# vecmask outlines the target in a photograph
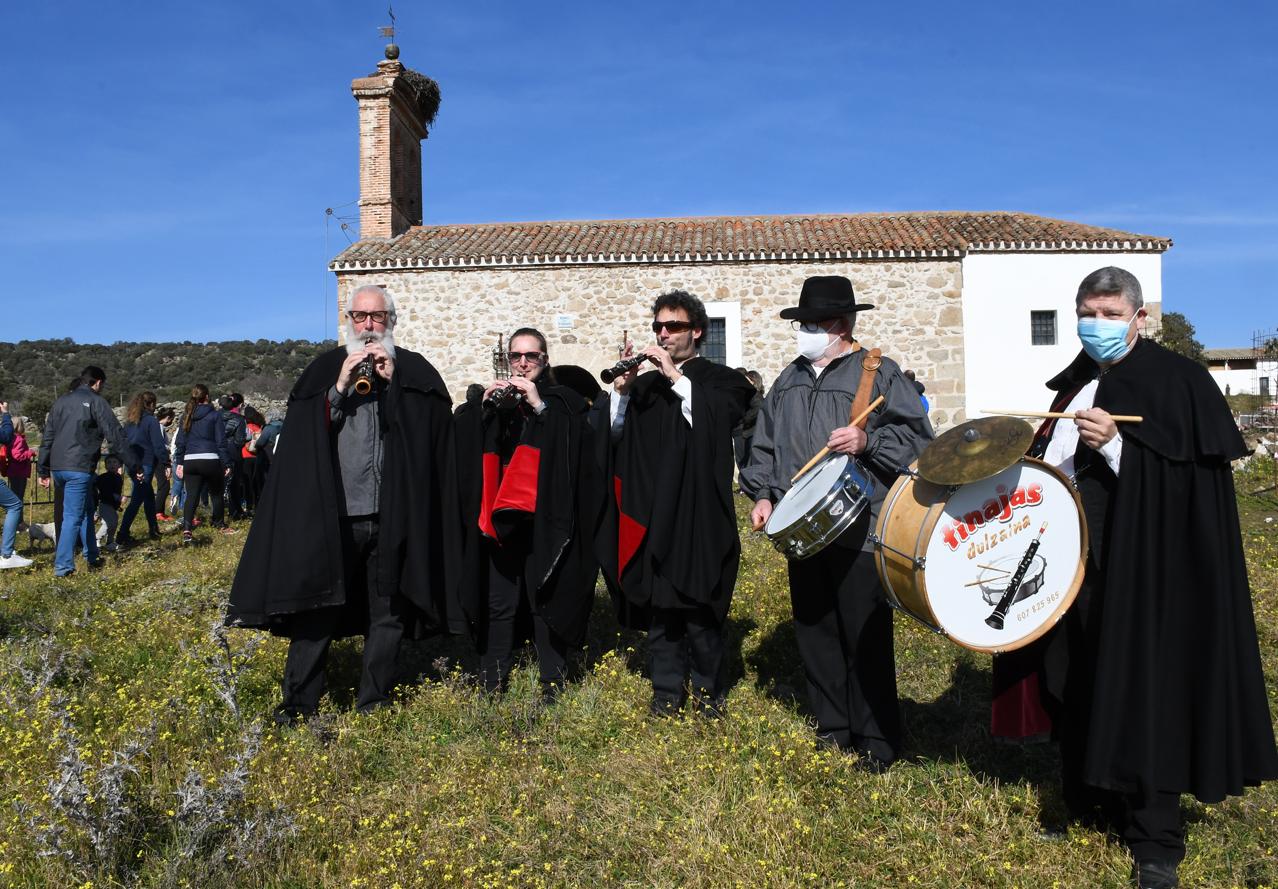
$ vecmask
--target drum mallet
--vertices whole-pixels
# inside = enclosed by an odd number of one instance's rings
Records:
[[[793,484],[813,467],[827,456],[830,452],[829,447],[824,447],[792,477],[791,482]],[[876,408],[884,401],[884,396],[880,395],[866,407],[861,414],[849,420],[849,425],[858,425]]]
[[[1076,414],[1072,413],[1034,411],[1018,411],[985,409],[980,412],[986,415],[1010,416],[1025,418],[1062,419],[1076,419]],[[1139,423],[1143,421],[1143,417],[1138,415],[1112,415],[1111,419],[1118,423]]]

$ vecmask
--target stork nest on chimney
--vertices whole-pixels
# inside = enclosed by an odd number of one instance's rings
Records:
[[[413,93],[413,98],[422,119],[424,128],[428,131],[437,116],[441,100],[440,88],[437,82],[431,78],[411,69],[405,68],[402,73],[403,81]]]

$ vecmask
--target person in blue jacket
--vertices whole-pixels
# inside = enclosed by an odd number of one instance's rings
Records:
[[[212,510],[212,524],[226,534],[236,533],[225,525],[223,496],[224,482],[231,472],[232,462],[221,413],[209,401],[209,389],[203,384],[196,384],[191,390],[177,438],[174,456],[178,478],[182,480],[186,488],[186,497],[182,526],[182,543],[191,543],[196,509],[205,490],[210,494]]]
[[[139,509],[144,507],[151,540],[158,540],[160,535],[156,514],[156,502],[152,482],[157,472],[167,468],[169,461],[168,451],[161,426],[155,415],[157,400],[154,392],[144,391],[133,397],[128,409],[124,430],[134,459],[142,468],[142,478],[134,479],[128,505],[125,509],[116,537],[117,546],[127,547],[135,542],[130,533],[131,525]]]

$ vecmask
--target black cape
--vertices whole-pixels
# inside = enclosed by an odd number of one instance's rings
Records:
[[[682,416],[682,401],[659,370],[640,375],[632,385],[623,434],[616,446],[611,446],[609,416],[610,393],[595,401],[596,451],[612,487],[596,539],[596,551],[622,626],[646,630],[650,624],[650,608],[689,608],[709,606],[720,622],[728,615],[738,567],[740,548],[732,489],[734,458],[732,431],[742,418],[756,390],[741,373],[697,356],[685,362],[681,370],[693,385],[691,429]]]
[[[1069,712],[1070,680],[1095,666],[1082,779],[1093,786],[1145,796],[1154,791],[1191,793],[1208,804],[1278,776],[1278,764],[1243,553],[1230,461],[1247,453],[1223,396],[1202,366],[1142,338],[1128,355],[1101,375],[1094,404],[1114,414],[1142,415],[1143,423],[1122,424],[1123,447],[1117,479],[1101,457],[1081,442],[1076,456],[1077,480],[1093,544],[1087,571],[1090,602],[1076,602],[1047,645],[1045,676],[1047,692]],[[1058,391],[1075,388],[1098,375],[1097,365],[1084,353],[1047,385]]]
[[[457,477],[461,504],[463,550],[460,589],[461,605],[472,627],[482,624],[486,616],[490,547],[506,544],[523,548],[524,574],[534,609],[558,635],[574,646],[584,640],[598,569],[591,539],[602,505],[602,483],[594,458],[585,400],[566,386],[538,386],[546,408],[539,416],[522,406],[511,412],[497,412],[470,401],[460,407],[455,416]]]
[[[277,443],[270,473],[244,548],[231,591],[227,623],[289,635],[289,615],[324,607],[348,606],[349,616],[338,635],[362,635],[367,618],[361,602],[348,602],[344,579],[339,510],[340,483],[335,431],[330,428],[327,395],[347,354],[339,347],[319,357],[308,366],[290,393],[283,433]],[[452,416],[446,387],[434,367],[420,354],[401,348],[396,351],[395,372],[383,391],[380,407],[384,450],[379,507],[379,548],[378,595],[402,595],[412,607],[405,626],[412,636],[463,627],[459,611],[451,602],[448,570],[457,563],[456,498],[451,479]]]

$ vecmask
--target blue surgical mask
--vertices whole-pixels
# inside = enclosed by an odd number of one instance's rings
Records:
[[[1079,318],[1077,324],[1078,336],[1086,353],[1098,363],[1111,363],[1125,356],[1129,349],[1127,339],[1131,324],[1135,322],[1137,315],[1127,322],[1093,317]]]

